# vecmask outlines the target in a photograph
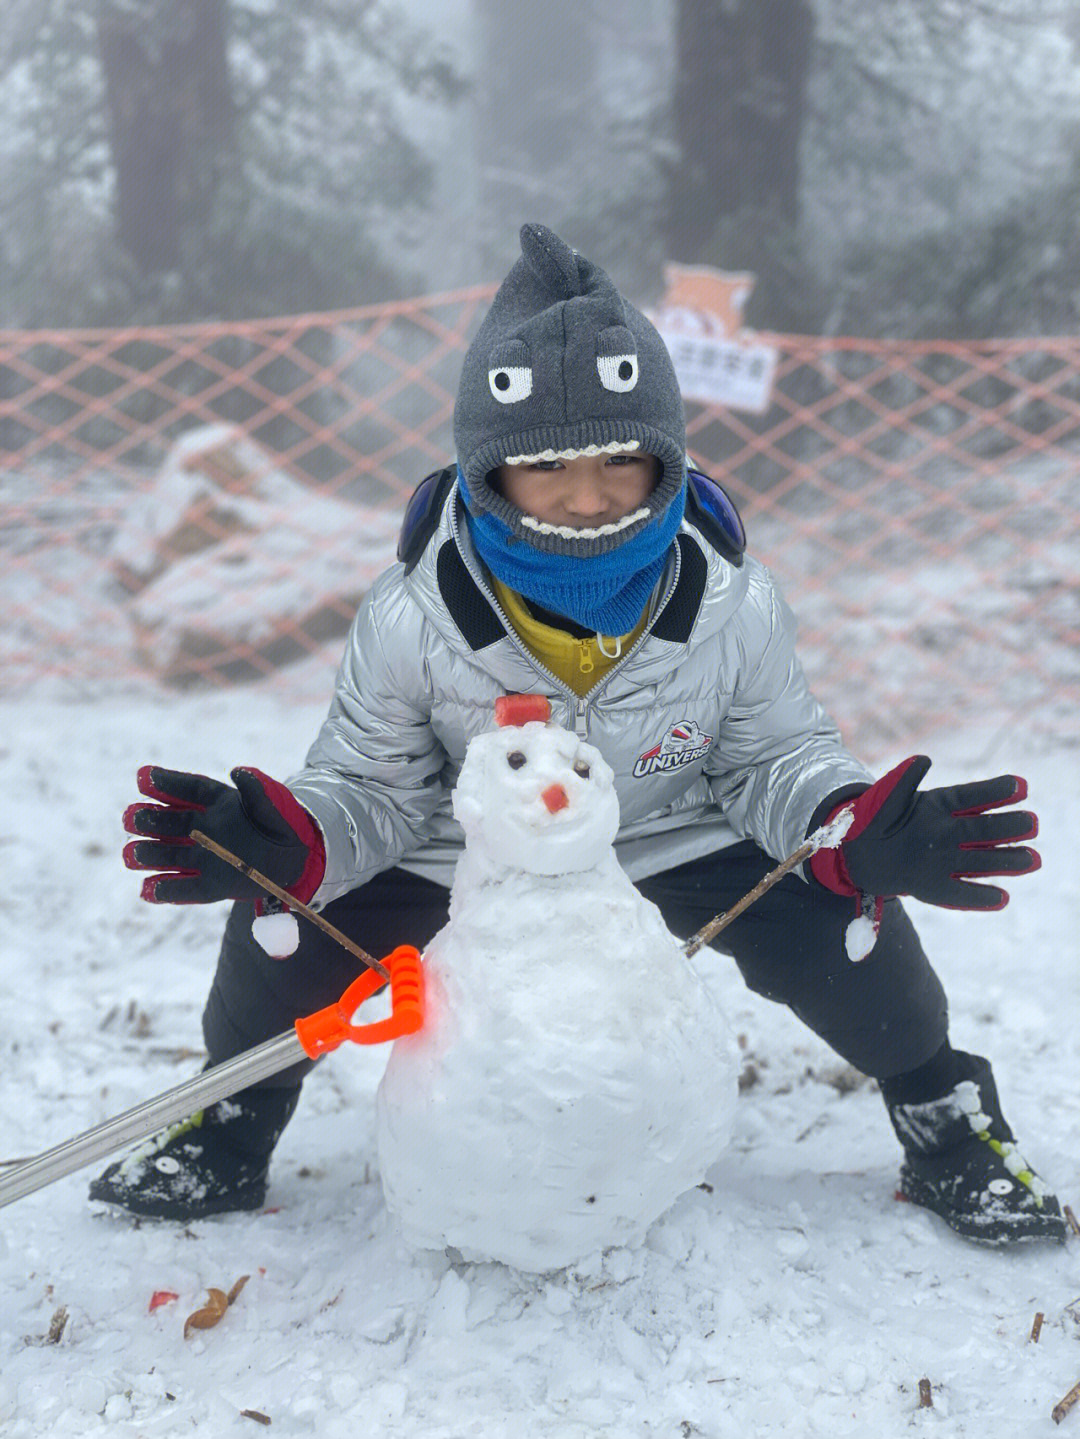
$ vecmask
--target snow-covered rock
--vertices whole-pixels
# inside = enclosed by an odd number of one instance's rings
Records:
[[[191,428],[174,443],[152,485],[129,503],[110,550],[110,565],[132,627],[140,664],[167,680],[180,684],[203,678],[251,678],[307,655],[320,644],[345,633],[361,596],[376,576],[393,558],[399,519],[396,509],[358,505],[322,491],[287,471],[281,460],[233,425],[217,424]]]

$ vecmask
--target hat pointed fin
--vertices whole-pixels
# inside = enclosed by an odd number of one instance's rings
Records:
[[[582,271],[577,254],[545,225],[529,222],[520,229],[520,241],[524,260],[536,277],[560,299],[567,299],[585,293]]]

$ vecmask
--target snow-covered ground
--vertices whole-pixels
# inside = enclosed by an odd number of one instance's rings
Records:
[[[783,1011],[746,992],[731,962],[717,955],[710,973],[744,1047],[746,1068],[731,1147],[707,1178],[652,1227],[644,1246],[544,1277],[409,1253],[391,1231],[375,1167],[373,1095],[386,1052],[348,1048],[322,1062],[277,1152],[268,1212],[177,1227],[111,1217],[86,1203],[84,1172],[0,1212],[0,1431],[7,1439],[254,1435],[269,1418],[273,1435],[613,1439],[948,1436],[1061,1436],[1080,1424],[1080,1408],[1055,1425],[1050,1410],[1080,1378],[1080,1239],[1063,1250],[987,1253],[954,1237],[929,1215],[893,1201],[898,1152],[878,1095]],[[295,768],[322,714],[253,691],[180,699],[137,695],[78,705],[31,696],[1,705],[0,1160],[31,1155],[181,1081],[200,1066],[200,1015],[222,920],[221,912],[146,907],[119,859],[122,808],[134,798],[135,767],[151,760],[221,775],[239,761],[281,774]],[[1028,1154],[1074,1209],[1080,1200],[1080,980],[1076,943],[1080,749],[1031,747],[1024,730],[998,723],[981,734],[922,741],[935,758],[930,784],[1016,769],[1027,774],[1042,823],[1043,870],[1015,883],[1013,903],[999,915],[967,916],[918,908],[919,927],[951,994],[954,1042],[992,1056],[1007,1111]],[[218,1326],[183,1338],[185,1317],[245,1274],[251,1278]],[[918,1408],[920,1379],[930,1380],[933,1408]],[[1039,1343],[1028,1342],[1036,1311],[1046,1315]],[[156,1292],[178,1295],[151,1312]]]

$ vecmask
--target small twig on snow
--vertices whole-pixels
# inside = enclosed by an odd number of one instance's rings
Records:
[[[1060,1423],[1065,1416],[1080,1400],[1080,1383],[1077,1383],[1052,1410],[1051,1417],[1056,1424]]]
[[[1043,1312],[1036,1312],[1033,1322],[1029,1342],[1033,1343],[1037,1343],[1039,1339],[1044,1320],[1044,1316]]]
[[[55,1311],[52,1317],[47,1334],[42,1336],[27,1337],[24,1342],[35,1347],[54,1346],[60,1344],[68,1321],[68,1311],[66,1306],[61,1305]]]

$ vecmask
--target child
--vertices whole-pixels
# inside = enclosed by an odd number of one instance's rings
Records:
[[[1002,908],[1006,892],[975,880],[1038,869],[1035,815],[1012,808],[1027,792],[1014,775],[943,789],[918,789],[930,760],[914,756],[874,783],[809,691],[793,650],[794,621],[764,566],[745,555],[740,521],[720,487],[687,467],[682,403],[670,359],[655,328],[620,296],[608,276],[538,224],[523,227],[522,249],[465,358],[455,413],[456,468],[428,478],[408,506],[397,563],[377,580],[350,633],[330,711],[301,772],[283,785],[248,767],[232,771],[233,784],[146,766],[126,817],[128,866],[154,872],[142,886],[151,903],[234,901],[203,1023],[211,1064],[288,1029],[296,1018],[332,1003],[355,976],[354,961],[313,926],[303,926],[298,952],[285,961],[269,958],[251,936],[256,886],[187,838],[196,825],[379,955],[406,941],[422,948],[447,919],[448,889],[462,840],[448,801],[469,738],[492,724],[495,698],[514,691],[547,695],[555,718],[588,737],[614,768],[622,816],[617,852],[627,872],[681,937],[729,906],[845,802],[854,815],[841,848],[817,852],[804,875],[789,875],[721,934],[751,989],[785,1004],[853,1066],[877,1079],[904,1153],[900,1189],[968,1238],[990,1244],[1065,1238],[1059,1204],[1015,1148],[986,1059],[950,1048],[944,992],[896,895],[972,911]],[[160,1133],[93,1183],[91,1195],[139,1214],[184,1220],[264,1204],[270,1154],[296,1104],[306,1064]],[[876,945],[861,963],[848,958],[844,935],[859,913],[876,925]]]

